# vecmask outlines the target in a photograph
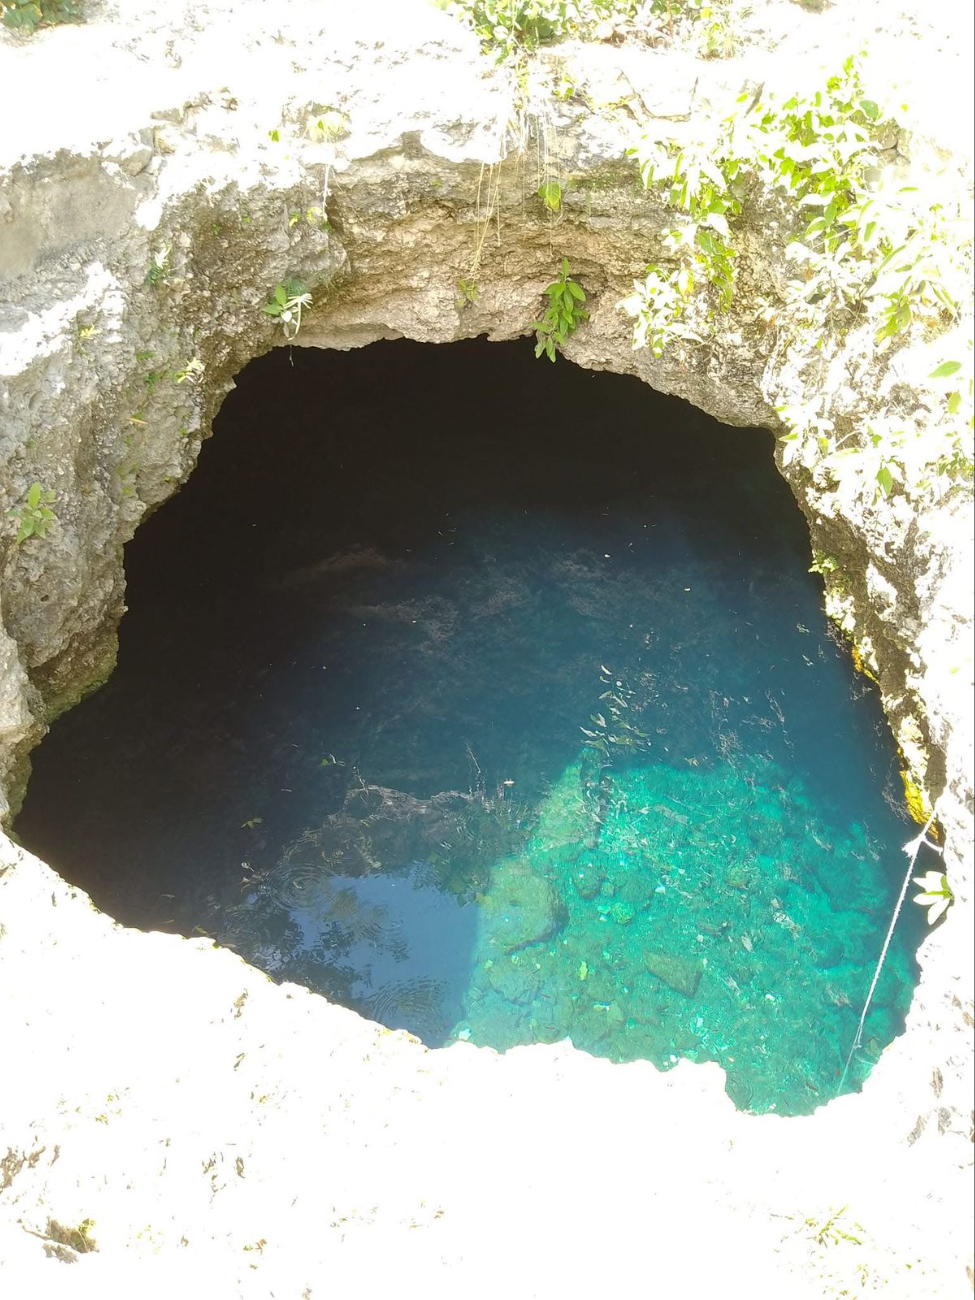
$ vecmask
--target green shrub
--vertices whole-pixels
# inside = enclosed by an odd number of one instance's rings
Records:
[[[959,305],[970,291],[972,245],[971,224],[960,211],[947,211],[937,198],[885,177],[880,157],[897,137],[898,127],[863,90],[859,63],[850,57],[834,77],[781,103],[744,94],[730,117],[710,124],[706,138],[687,141],[680,149],[648,135],[634,151],[644,184],[680,215],[664,240],[669,266],[650,264],[621,306],[634,321],[634,347],[649,346],[658,357],[672,340],[700,341],[717,311],[730,307],[737,284],[737,220],[756,195],[780,194],[796,219],[786,254],[796,270],[778,301],[763,301],[759,317],[812,360],[853,328],[868,324],[878,354],[899,338],[933,338],[959,320]],[[870,426],[853,437],[837,439],[822,390],[808,402],[779,409],[787,430],[782,461],[833,475],[858,471],[883,499],[899,489],[939,499],[955,487],[972,481],[972,376],[961,361],[947,360],[929,376],[934,399],[943,409],[921,455],[910,444],[914,435],[905,421]],[[711,290],[701,301],[695,291],[700,281]]]
[[[81,0],[0,0],[0,17],[4,25],[12,29],[32,33],[37,27],[57,25],[80,20],[82,15],[82,7]]]
[[[539,46],[568,38],[583,38],[597,21],[615,17],[633,17],[639,8],[635,0],[456,0],[449,7],[451,11],[468,22],[481,39],[485,52],[495,51],[499,62],[517,53],[536,50]]]

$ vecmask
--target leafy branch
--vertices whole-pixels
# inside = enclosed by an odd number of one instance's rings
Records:
[[[536,337],[535,356],[539,359],[544,353],[553,363],[568,338],[581,323],[590,319],[583,307],[587,296],[581,287],[570,275],[570,267],[567,258],[562,258],[560,277],[544,290],[549,300],[549,304],[541,320],[532,324]]]

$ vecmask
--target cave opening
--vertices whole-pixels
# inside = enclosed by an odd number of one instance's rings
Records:
[[[128,594],[117,670],[101,690],[59,720],[38,750],[17,834],[117,920],[142,928],[212,936],[279,980],[293,980],[435,1047],[461,1038],[497,1048],[564,1039],[611,1060],[648,1059],[665,1070],[682,1057],[720,1062],[736,1105],[761,1112],[806,1113],[834,1095],[900,886],[906,820],[894,748],[876,697],[826,623],[803,518],[774,465],[768,431],[728,428],[632,379],[534,361],[529,343],[422,345],[400,340],[345,353],[282,348],[245,367],[185,488],[142,526],[126,552]],[[856,1089],[903,1023],[915,980],[919,918],[906,914],[895,934],[848,1086]]]

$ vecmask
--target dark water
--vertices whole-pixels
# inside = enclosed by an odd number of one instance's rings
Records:
[[[124,923],[214,936],[278,978],[296,980],[436,1046],[459,1036],[498,1047],[564,1038],[611,1059],[720,1060],[739,1106],[806,1112],[834,1094],[902,878],[911,823],[902,815],[896,758],[876,697],[827,630],[802,518],[772,464],[770,434],[724,428],[630,380],[535,362],[528,344],[429,346],[392,342],[349,354],[278,352],[247,367],[186,490],[142,527],[127,553],[129,594],[118,670],[103,690],[58,722],[40,750],[18,834]],[[884,1046],[901,1030],[913,986],[919,917],[904,915],[847,1086],[857,1087]]]

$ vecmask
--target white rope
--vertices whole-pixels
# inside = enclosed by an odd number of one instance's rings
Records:
[[[895,909],[864,1005],[853,1044],[846,1060],[836,1094],[838,1097],[842,1091],[853,1056],[862,1044],[862,1037],[865,1021],[887,954],[898,918],[905,898],[922,844],[941,851],[926,838],[934,819],[933,811],[920,834],[914,839],[904,845],[904,851],[909,854],[910,859]]]

